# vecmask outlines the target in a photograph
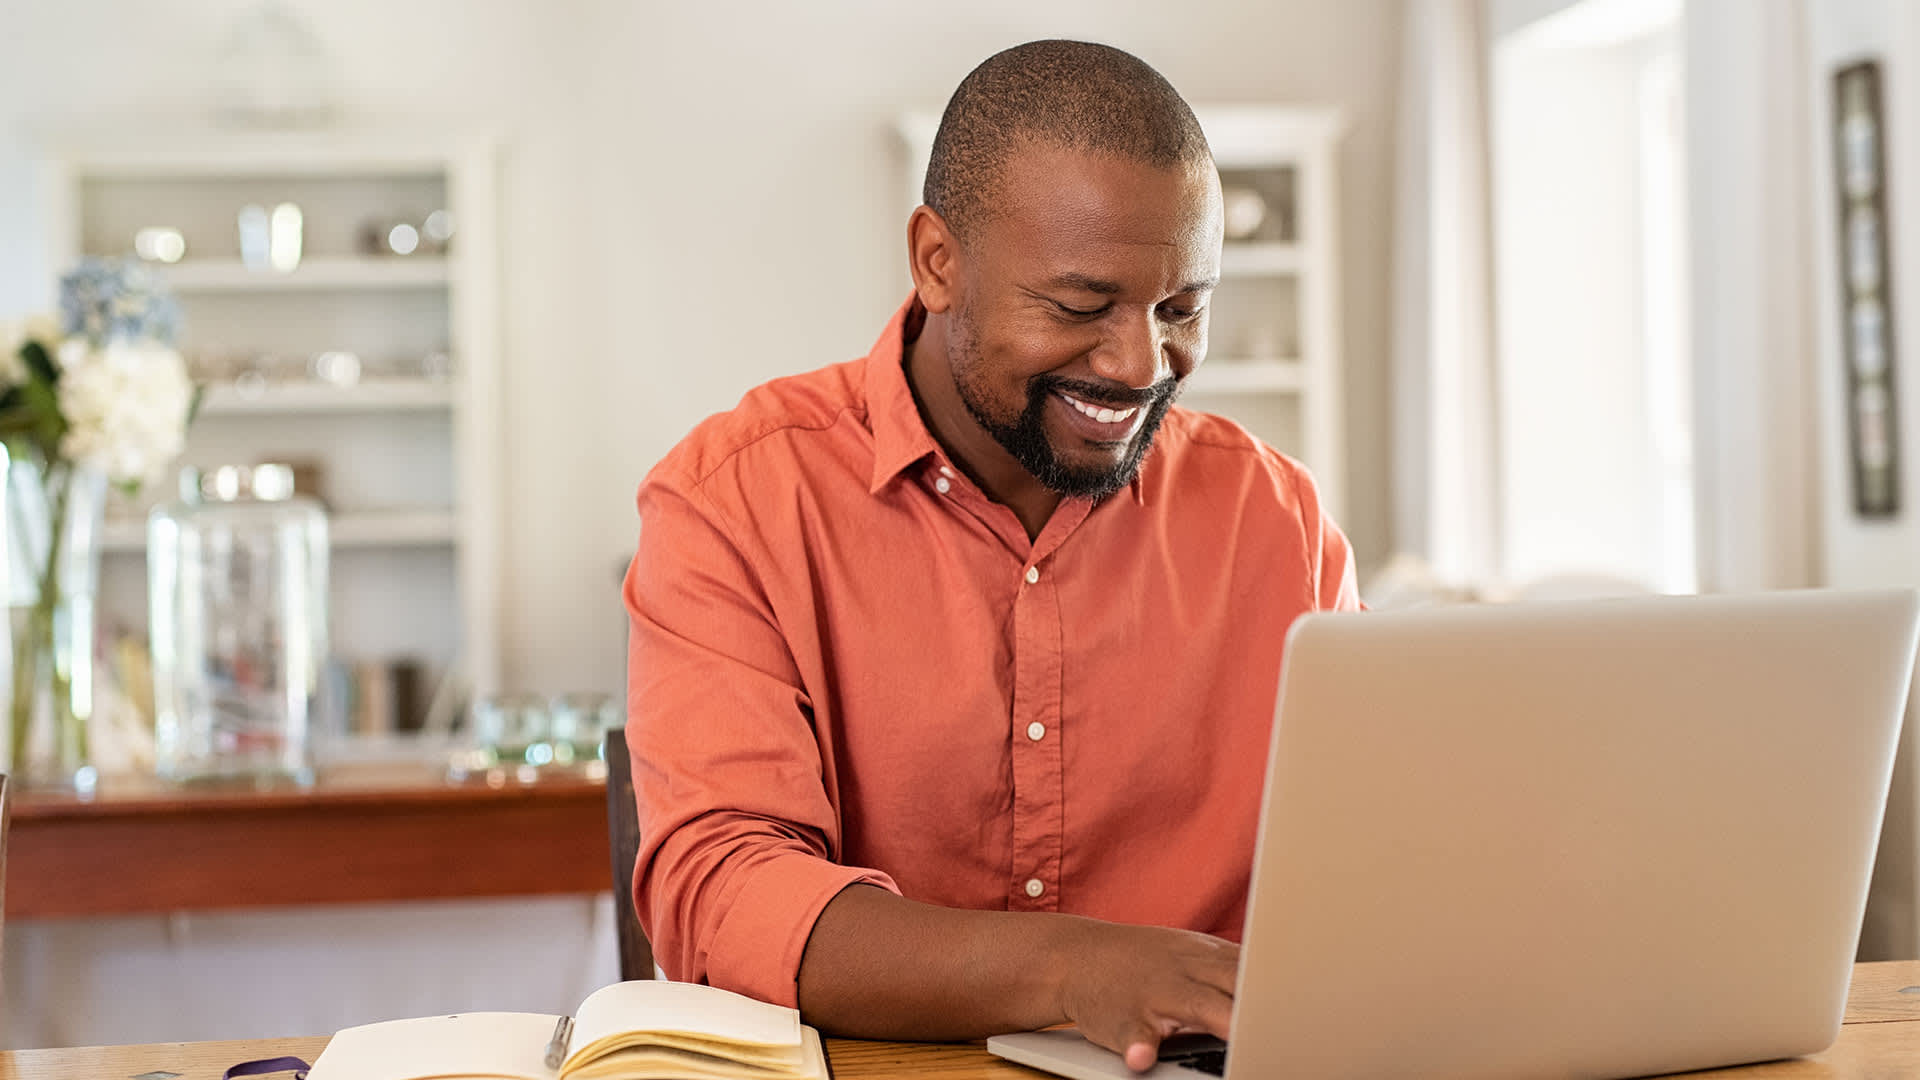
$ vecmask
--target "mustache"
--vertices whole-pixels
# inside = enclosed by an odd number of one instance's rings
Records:
[[[1063,393],[1087,404],[1117,409],[1149,406],[1174,397],[1178,384],[1170,375],[1145,388],[1131,388],[1123,385],[1042,374],[1032,378],[1028,385],[1030,399],[1037,399],[1051,393]]]

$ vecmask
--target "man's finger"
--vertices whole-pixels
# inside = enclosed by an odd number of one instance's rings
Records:
[[[1181,1018],[1182,1024],[1226,1040],[1230,1033],[1233,998],[1231,992],[1205,983],[1196,983],[1194,994],[1187,1004],[1187,1015]]]
[[[1194,967],[1193,975],[1197,980],[1230,996],[1235,989],[1238,970],[1238,947],[1228,950],[1223,950],[1203,963]]]

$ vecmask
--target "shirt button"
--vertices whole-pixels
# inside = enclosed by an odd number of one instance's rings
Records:
[[[1031,878],[1025,884],[1025,892],[1031,898],[1038,898],[1045,892],[1045,885],[1039,878]]]
[[[1025,575],[1025,579],[1028,584],[1036,584],[1041,576],[1037,566],[1027,568]]]
[[[946,494],[950,491],[951,485],[950,481],[944,476],[935,480],[935,488],[941,494]]]
[[[940,475],[948,478],[952,478],[954,474],[950,468],[944,465],[939,468]]]
[[[1030,740],[1035,741],[1040,741],[1044,736],[1046,732],[1046,728],[1043,723],[1036,721],[1029,724],[1027,728],[1027,734]]]

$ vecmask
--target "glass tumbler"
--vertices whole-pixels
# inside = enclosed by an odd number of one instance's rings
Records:
[[[314,500],[294,494],[292,469],[284,464],[183,470],[179,500],[156,508],[149,517],[148,567],[155,698],[157,772],[174,781],[231,780],[312,782],[310,739],[328,647],[328,525],[324,509]]]

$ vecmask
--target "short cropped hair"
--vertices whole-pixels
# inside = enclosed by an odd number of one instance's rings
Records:
[[[985,60],[962,81],[945,108],[933,145],[922,192],[924,203],[941,215],[963,240],[973,228],[994,215],[1009,157],[1023,145],[1041,145],[1124,158],[1164,168],[1211,161],[1210,149],[1192,109],[1166,79],[1139,58],[1111,46],[1067,40],[1041,40],[1009,48]]]

